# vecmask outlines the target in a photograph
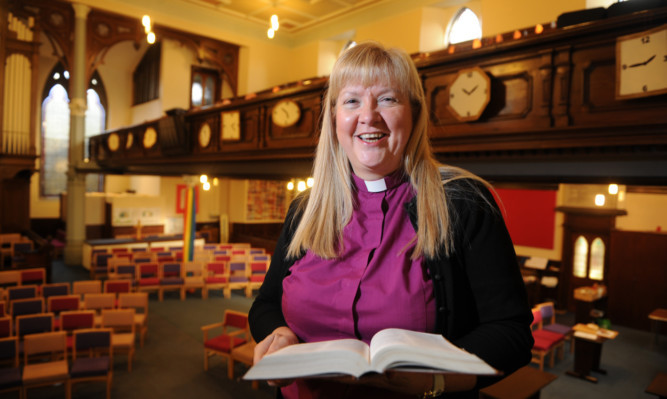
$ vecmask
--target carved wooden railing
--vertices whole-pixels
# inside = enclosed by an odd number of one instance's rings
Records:
[[[414,60],[422,77],[427,96],[431,123],[430,135],[436,154],[446,160],[518,161],[535,158],[560,160],[565,159],[658,159],[664,162],[667,158],[667,99],[665,94],[633,99],[615,99],[617,37],[651,29],[667,22],[667,8],[663,7],[561,28],[522,30],[428,54],[415,54]],[[308,174],[318,135],[318,124],[326,78],[316,78],[278,87],[204,108],[177,112],[157,120],[104,133],[91,139],[91,153],[98,166],[107,172],[164,174],[203,173],[237,176],[295,176]],[[448,106],[448,91],[458,71],[477,65],[491,78],[491,99],[479,119],[471,122],[460,122]],[[286,128],[277,127],[271,120],[272,107],[286,97],[299,103],[302,114],[297,124]],[[241,128],[239,139],[223,140],[221,136],[222,114],[239,111]],[[157,133],[156,144],[143,146],[152,142],[152,129]],[[199,133],[205,129],[210,128],[211,138]]]

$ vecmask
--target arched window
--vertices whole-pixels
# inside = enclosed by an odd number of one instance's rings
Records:
[[[589,278],[593,280],[603,280],[604,276],[604,263],[605,245],[602,239],[597,237],[592,241],[591,248],[589,268]]]
[[[40,191],[42,196],[57,196],[66,190],[69,147],[70,117],[68,87],[69,89],[69,74],[59,62],[52,71],[47,81],[43,92],[42,111],[42,134],[40,180]],[[88,159],[88,145],[89,137],[98,134],[106,129],[106,94],[99,74],[95,72],[90,80],[87,92],[87,108],[85,118],[85,133],[84,156]],[[101,191],[103,185],[103,179],[101,175],[89,174],[86,178],[86,191],[91,192]]]
[[[472,10],[466,7],[462,7],[456,14],[450,23],[445,36],[444,43],[446,47],[450,45],[476,39],[480,39],[482,36],[482,29],[480,20]]]
[[[588,245],[588,242],[584,236],[579,236],[576,240],[574,246],[573,273],[574,277],[586,278],[587,274]]]

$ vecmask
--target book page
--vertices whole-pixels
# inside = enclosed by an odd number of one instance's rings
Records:
[[[397,329],[387,329],[377,333],[371,341],[370,350],[371,362],[373,370],[381,373],[390,368],[425,368],[425,369],[484,375],[496,375],[497,371],[475,355],[455,346],[440,335]]]
[[[353,339],[338,340],[299,344],[288,346],[278,351],[265,356],[247,372],[243,378],[248,380],[259,379],[283,379],[310,376],[352,375],[358,377],[368,371],[369,365],[369,348],[364,342]]]

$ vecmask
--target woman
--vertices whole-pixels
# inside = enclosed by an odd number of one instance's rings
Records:
[[[440,165],[432,154],[427,134],[428,118],[424,92],[416,69],[406,52],[367,42],[345,51],[334,65],[324,103],[322,130],[314,164],[314,187],[291,205],[264,283],[250,311],[251,332],[257,341],[255,361],[267,354],[296,343],[355,337],[368,342],[375,332],[390,327],[438,333],[507,374],[528,363],[533,342],[529,326],[532,319],[511,240],[492,196],[482,180],[461,169]],[[285,398],[340,398],[437,397],[445,391],[447,397],[475,397],[478,388],[494,380],[453,374],[394,373],[363,377],[358,380],[305,379],[276,382]]]

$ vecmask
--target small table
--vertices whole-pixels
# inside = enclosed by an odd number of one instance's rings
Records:
[[[555,374],[545,372],[530,366],[524,366],[515,372],[492,385],[480,390],[480,399],[539,399],[540,395],[540,390],[557,378]]]
[[[659,324],[667,322],[667,309],[663,309],[659,308],[650,313],[648,317],[651,321],[651,328],[654,334],[653,345],[657,347],[658,343],[660,333],[659,328]]]
[[[600,361],[602,345],[606,340],[615,338],[619,332],[600,328],[595,328],[585,324],[578,324],[573,327],[575,343],[574,364],[574,370],[566,372],[567,374],[590,382],[597,383],[598,379],[590,375],[590,371],[606,375],[606,371],[600,368]]]

